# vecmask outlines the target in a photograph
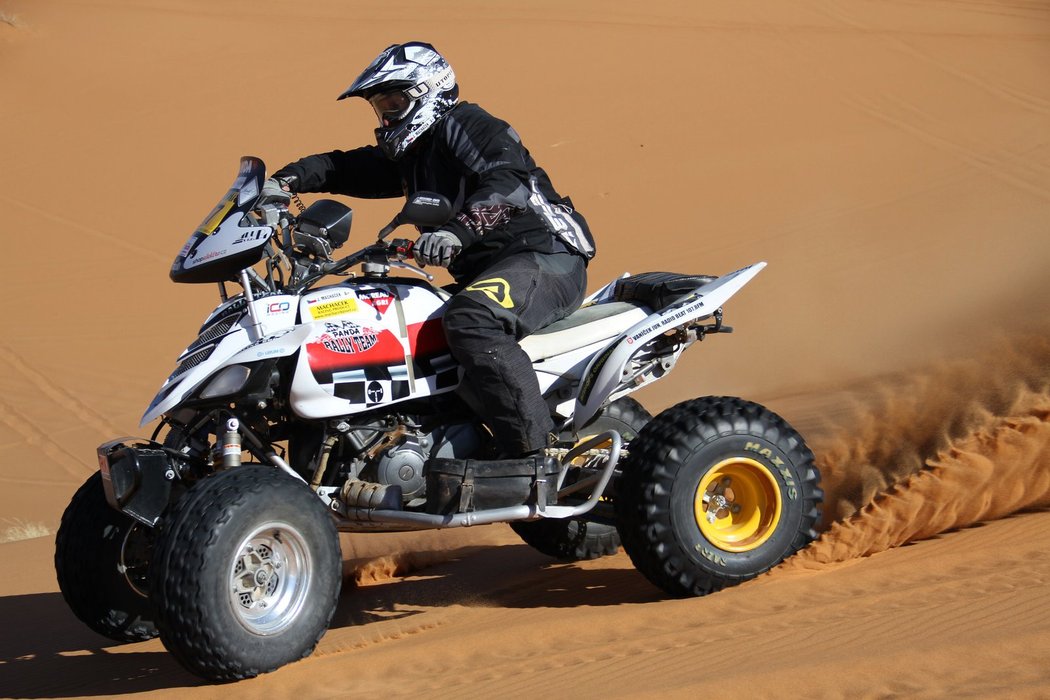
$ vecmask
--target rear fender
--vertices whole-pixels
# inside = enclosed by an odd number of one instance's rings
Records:
[[[723,276],[693,291],[674,304],[645,318],[611,341],[606,350],[594,356],[584,374],[579,395],[576,401],[573,419],[574,431],[579,431],[615,393],[621,395],[631,390],[623,386],[623,381],[631,374],[628,365],[635,356],[644,351],[648,342],[669,331],[688,326],[711,316],[729,299],[765,267],[766,262],[759,262]]]

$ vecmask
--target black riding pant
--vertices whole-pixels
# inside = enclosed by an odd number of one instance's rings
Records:
[[[525,252],[512,255],[490,266],[453,296],[444,315],[445,332],[452,354],[465,369],[464,381],[480,401],[487,422],[505,456],[518,456],[547,446],[548,436],[554,427],[550,412],[543,398],[530,360],[517,341],[543,327],[563,318],[576,309],[584,297],[586,286],[586,263],[582,257],[569,253],[548,254]]]

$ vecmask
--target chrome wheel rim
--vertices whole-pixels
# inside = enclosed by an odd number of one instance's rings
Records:
[[[277,634],[293,624],[304,606],[311,583],[312,562],[305,538],[295,527],[283,522],[269,522],[256,527],[236,548],[229,576],[230,602],[236,618],[249,632],[262,636]]]

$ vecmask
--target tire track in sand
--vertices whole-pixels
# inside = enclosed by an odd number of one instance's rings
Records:
[[[923,142],[937,149],[953,154],[969,165],[1046,201],[1050,201],[1050,184],[1050,167],[1028,161],[1003,149],[990,147],[987,143],[965,143],[958,139],[951,139],[938,133],[938,125],[931,116],[914,105],[901,99],[884,95],[880,101],[895,106],[897,113],[908,112],[908,117],[898,116],[885,107],[871,99],[855,95],[843,97],[845,103],[899,130],[916,137]]]
[[[128,239],[110,234],[98,229],[87,226],[76,220],[66,218],[15,199],[0,196],[0,200],[5,206],[19,208],[29,212],[34,217],[47,219],[64,227],[80,231],[111,245],[125,249],[144,257],[168,264],[170,260],[168,256],[162,254],[146,246],[139,245]]]
[[[937,59],[901,38],[902,32],[887,31],[878,31],[878,35],[893,43],[897,49],[975,87],[1030,111],[1050,116],[1050,100],[1004,83],[991,81]],[[815,8],[832,19],[857,29],[872,29],[868,25],[856,19],[837,2],[824,2],[824,8]],[[1050,32],[1046,32],[1045,38],[1050,40]],[[1044,12],[1040,19],[1048,16]]]
[[[55,402],[63,411],[62,415],[74,417],[99,434],[110,436],[120,433],[120,429],[116,425],[72,394],[29,365],[26,361],[9,347],[0,344],[0,362],[16,372],[28,381],[30,385]]]
[[[0,398],[0,423],[8,427],[21,436],[31,446],[37,447],[68,474],[81,480],[98,466],[93,463],[87,463],[66,449],[62,445],[7,403]],[[20,474],[16,477],[0,476],[0,481],[16,481],[20,483],[34,483]],[[47,485],[51,482],[42,482],[42,485]]]
[[[891,94],[880,94],[877,100],[870,94],[844,87],[839,98],[845,104],[923,142],[936,149],[953,155],[972,167],[1033,195],[1044,201],[1050,201],[1050,165],[1039,162],[1020,153],[997,147],[988,139],[979,134],[969,139],[946,135],[958,124],[948,124],[912,102]],[[1018,106],[1027,112],[1050,116],[1050,101],[999,82],[992,82],[924,53],[903,39],[900,32],[878,28],[876,35],[894,49],[904,53],[997,98]],[[876,29],[857,19],[832,0],[815,8],[830,19],[857,30]],[[812,67],[815,74],[831,77],[828,67],[815,62]],[[1042,144],[1037,140],[1030,145],[1036,147]]]

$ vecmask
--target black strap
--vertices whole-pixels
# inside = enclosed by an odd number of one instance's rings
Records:
[[[458,513],[470,512],[474,510],[473,504],[474,482],[474,460],[467,460],[464,470],[464,476],[460,488],[460,499]]]
[[[535,465],[534,498],[539,511],[544,513],[547,503],[547,489],[548,485],[545,471],[546,461],[546,457],[542,456],[534,457]]]

